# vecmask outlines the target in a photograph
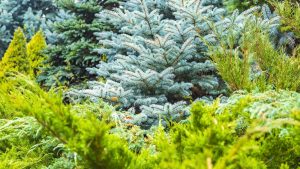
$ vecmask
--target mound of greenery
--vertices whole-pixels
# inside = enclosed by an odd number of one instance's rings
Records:
[[[144,137],[130,142],[131,145],[138,144],[142,140],[147,143],[138,152],[130,150],[125,141],[118,136],[119,131],[111,134],[110,130],[121,126],[111,124],[113,120],[102,114],[97,114],[97,107],[104,110],[105,106],[93,104],[85,105],[64,105],[59,95],[52,91],[46,93],[35,83],[22,75],[18,75],[2,79],[0,84],[1,104],[1,114],[16,112],[23,115],[23,118],[13,118],[13,120],[2,119],[1,135],[6,135],[8,140],[2,139],[1,146],[5,154],[1,155],[4,164],[35,167],[40,163],[47,166],[58,161],[66,167],[72,168],[76,165],[86,168],[205,168],[271,168],[286,167],[295,168],[299,166],[300,150],[299,140],[300,136],[300,93],[285,91],[270,91],[263,93],[237,93],[230,97],[226,103],[221,103],[217,100],[210,104],[199,102],[193,104],[191,110],[192,115],[185,124],[175,123],[167,130],[160,127],[153,129],[153,135],[144,134]],[[67,152],[76,152],[76,163],[66,156]],[[132,133],[132,126],[123,127],[129,135],[134,136],[139,132]],[[62,152],[55,152],[56,148],[61,144],[64,148]],[[108,114],[114,110],[106,107]],[[23,137],[21,143],[16,143],[20,141],[17,137]],[[28,123],[35,124],[28,127]]]

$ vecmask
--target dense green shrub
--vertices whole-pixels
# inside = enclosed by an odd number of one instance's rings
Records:
[[[5,98],[6,104],[28,115],[33,115],[49,134],[56,138],[68,148],[78,153],[80,166],[90,168],[218,168],[279,168],[279,166],[288,166],[295,169],[299,164],[300,152],[299,138],[300,116],[300,94],[295,92],[281,91],[271,91],[263,93],[237,93],[230,97],[226,103],[220,103],[218,100],[209,105],[202,102],[195,103],[191,108],[192,116],[186,124],[174,124],[166,133],[161,127],[155,129],[148,146],[141,148],[136,155],[128,149],[127,144],[115,135],[108,133],[110,126],[105,115],[97,118],[94,108],[80,109],[85,107],[78,106],[75,110],[69,105],[63,105],[60,96],[51,91],[47,93],[41,90],[38,85],[21,75],[8,77],[0,83],[0,94]]]
[[[280,92],[269,91],[271,92],[252,94],[235,94],[224,104],[219,104],[217,101],[210,105],[206,105],[200,102],[194,104],[191,111],[192,115],[189,124],[177,124],[170,130],[169,135],[161,131],[157,133],[161,136],[156,136],[154,142],[157,152],[148,161],[153,160],[150,168],[250,168],[278,168],[282,164],[286,164],[292,168],[296,168],[299,164],[299,136],[297,136],[299,128],[299,121],[293,120],[291,116],[299,114],[300,109],[299,100],[300,96],[299,93],[282,91]],[[141,158],[140,161],[146,161]]]
[[[7,104],[15,110],[20,111],[25,115],[29,115],[34,116],[39,123],[54,137],[58,139],[63,144],[72,151],[74,151],[80,155],[83,160],[81,161],[82,165],[84,164],[89,168],[122,168],[128,165],[132,154],[125,148],[126,144],[114,135],[109,135],[108,130],[110,126],[104,121],[99,121],[93,112],[87,108],[83,114],[78,114],[77,110],[72,110],[70,106],[63,104],[61,95],[58,94],[53,91],[48,93],[44,91],[34,82],[25,76],[20,75],[15,77],[15,75],[2,79],[0,86],[0,94],[4,100],[3,104]]]

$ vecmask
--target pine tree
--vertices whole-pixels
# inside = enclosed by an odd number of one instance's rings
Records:
[[[110,32],[99,32],[96,34],[104,48],[97,49],[98,53],[103,53],[108,57],[109,63],[101,62],[97,68],[87,69],[92,73],[96,73],[99,77],[103,77],[107,79],[106,83],[96,82],[91,82],[91,89],[79,91],[72,91],[70,94],[89,96],[96,99],[101,98],[117,104],[121,104],[120,108],[131,111],[134,117],[129,118],[130,123],[133,123],[148,127],[154,124],[158,124],[160,117],[164,122],[165,125],[167,120],[178,120],[183,119],[189,114],[186,110],[185,101],[200,98],[204,96],[215,97],[226,92],[221,81],[215,71],[215,68],[213,64],[205,53],[207,48],[198,35],[207,35],[211,30],[207,21],[216,21],[221,20],[224,15],[225,10],[208,6],[210,1],[184,1],[179,0],[165,1],[137,0],[130,0],[121,4],[123,8],[119,8],[113,11],[104,11],[98,15],[101,21],[111,24],[117,29],[116,33]]]
[[[30,69],[29,62],[27,55],[26,46],[26,39],[22,29],[20,28],[19,28],[15,31],[13,39],[10,44],[5,54],[0,63],[1,73],[2,74],[6,72],[7,71],[17,71],[23,73],[28,74]]]
[[[99,13],[102,8],[110,5],[101,0],[88,0],[84,1],[64,0],[60,0],[59,3],[60,7],[71,14],[73,16],[68,19],[55,23],[54,28],[56,34],[61,36],[55,44],[49,46],[47,53],[48,57],[47,62],[48,66],[42,73],[38,79],[42,84],[43,86],[50,87],[60,85],[66,85],[66,86],[78,84],[88,78],[92,77],[86,70],[87,67],[92,67],[98,64],[101,59],[101,55],[93,51],[95,48],[99,47],[98,42],[93,33],[102,31],[109,28],[109,27],[96,20],[96,14]]]
[[[29,38],[33,36],[35,32],[37,32],[41,27],[44,30],[50,29],[48,23],[50,21],[55,19],[55,15],[58,10],[54,3],[54,0],[0,0],[0,27],[1,31],[0,36],[0,56],[1,58],[8,45],[12,37],[13,31],[19,27],[22,27],[25,33],[27,38]]]
[[[40,30],[35,34],[27,45],[27,53],[30,63],[30,73],[33,77],[34,76],[38,75],[40,71],[39,70],[43,65],[43,61],[44,61],[46,57],[44,53],[43,55],[43,49],[44,51],[47,46],[46,41],[44,37],[43,32]]]

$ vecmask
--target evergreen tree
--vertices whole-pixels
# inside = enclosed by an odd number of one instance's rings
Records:
[[[47,51],[48,58],[46,62],[49,66],[45,68],[38,80],[43,84],[41,85],[48,87],[60,85],[65,85],[67,86],[77,84],[92,76],[86,70],[87,67],[92,67],[98,64],[101,59],[101,56],[93,50],[99,47],[98,42],[94,34],[96,32],[100,32],[108,28],[110,28],[97,20],[96,19],[96,14],[100,12],[103,6],[111,8],[110,4],[106,4],[106,1],[98,0],[86,0],[82,1],[66,0],[60,0],[58,5],[73,16],[60,22],[55,23],[54,28],[56,34],[61,36],[55,44],[49,45],[49,49]]]
[[[139,0],[130,0],[122,3],[122,7],[112,11],[105,11],[99,14],[100,20],[109,24],[113,24],[118,31],[116,33],[108,32],[98,32],[97,35],[101,43],[105,48],[96,49],[100,53],[104,53],[108,56],[109,63],[103,62],[96,68],[87,69],[92,73],[96,73],[99,77],[103,77],[107,79],[106,83],[95,82],[91,82],[91,90],[73,91],[69,94],[81,95],[108,100],[114,103],[120,103],[123,109],[130,109],[130,112],[138,114],[130,122],[148,127],[159,122],[159,118],[176,120],[184,118],[189,114],[185,111],[185,101],[192,99],[200,98],[204,96],[215,97],[225,92],[222,81],[218,77],[215,71],[215,67],[206,54],[206,47],[198,35],[207,35],[211,30],[208,23],[210,21],[214,22],[222,19],[226,10],[207,5],[212,1],[183,1],[179,0],[165,1]]]
[[[34,76],[38,75],[40,71],[39,70],[43,65],[43,63],[42,63],[45,59],[46,57],[44,53],[43,55],[43,49],[44,51],[47,46],[46,41],[44,37],[43,32],[40,30],[35,34],[27,45],[27,53],[30,63],[30,73],[33,77]]]
[[[18,27],[23,27],[23,29],[28,38],[29,38],[42,27],[45,30],[49,28],[47,24],[48,20],[55,19],[55,13],[58,11],[53,1],[55,0],[0,0],[0,27],[1,31],[0,36],[0,57],[2,56],[8,45],[12,37],[14,30]]]
[[[29,62],[27,55],[26,48],[26,39],[24,34],[21,28],[19,28],[15,31],[13,39],[10,44],[5,54],[0,63],[0,69],[1,74],[5,73],[7,71],[16,71],[28,74],[30,69]]]

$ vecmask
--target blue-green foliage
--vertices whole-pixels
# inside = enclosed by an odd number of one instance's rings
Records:
[[[270,7],[268,5],[264,4],[261,8],[262,8],[261,10],[262,16],[264,19],[277,24],[277,26],[272,28],[269,33],[270,33],[270,36],[271,40],[274,44],[274,46],[275,48],[286,47],[286,48],[291,50],[295,48],[296,47],[295,36],[293,32],[283,31],[280,30],[281,24],[279,18],[281,17],[275,13],[271,11]]]
[[[56,13],[58,10],[55,5],[53,0],[0,0],[0,31],[1,29],[0,38],[0,56],[1,58],[8,45],[12,37],[14,30],[19,27],[23,27],[23,29],[28,37],[28,38],[32,37],[41,27],[44,30],[48,30],[50,25],[51,20],[54,20]]]
[[[110,61],[107,63],[103,62],[96,68],[87,69],[92,73],[96,74],[107,79],[106,83],[100,82],[90,82],[91,89],[79,91],[72,91],[71,94],[82,96],[89,96],[94,100],[100,97],[111,102],[121,103],[122,108],[129,109],[129,113],[132,119],[127,122],[148,127],[159,123],[159,119],[163,119],[163,124],[168,124],[164,121],[178,121],[183,119],[189,114],[185,104],[188,99],[195,99],[207,96],[217,96],[225,92],[222,81],[218,77],[215,72],[215,67],[206,54],[207,48],[204,42],[212,43],[216,43],[215,37],[219,36],[227,38],[229,34],[228,30],[233,30],[236,34],[240,34],[247,25],[249,20],[255,21],[262,27],[268,29],[273,29],[278,22],[278,17],[271,17],[267,7],[263,7],[266,17],[258,17],[254,14],[262,8],[254,7],[240,14],[236,11],[233,15],[225,16],[226,12],[224,9],[211,6],[206,6],[208,1],[173,1],[128,1],[122,4],[123,8],[119,8],[113,11],[105,11],[99,14],[100,20],[114,25],[118,32],[103,32],[95,34],[99,37],[100,42],[105,48],[96,49],[100,53],[105,53]]]

